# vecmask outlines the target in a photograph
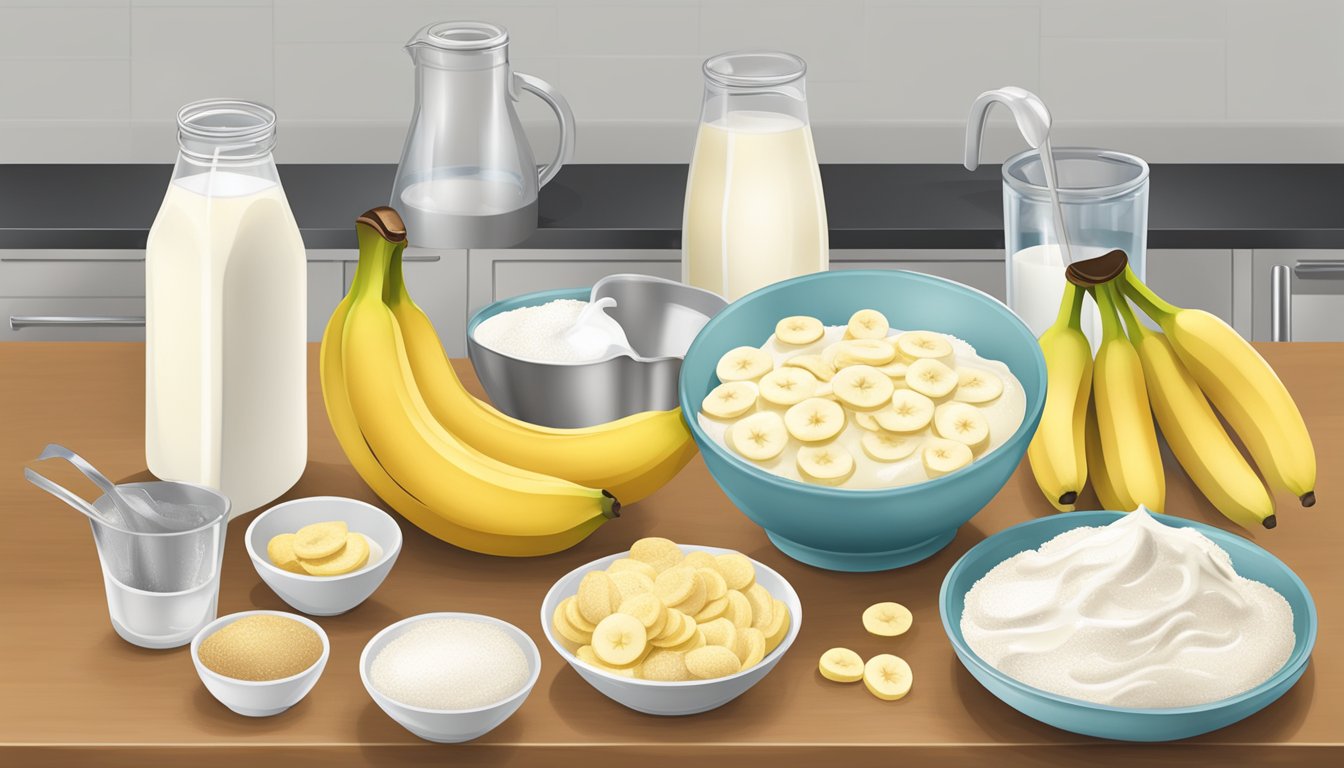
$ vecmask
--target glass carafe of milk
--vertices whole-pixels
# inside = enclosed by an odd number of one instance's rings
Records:
[[[534,232],[538,222],[538,189],[550,181],[574,152],[574,120],[566,100],[552,86],[537,77],[512,71],[509,61],[509,34],[503,27],[485,22],[449,21],[430,24],[418,31],[405,46],[416,66],[416,96],[413,116],[396,176],[390,205],[401,213],[411,245],[434,248],[468,248],[507,247],[518,244]],[[534,94],[551,108],[559,123],[558,149],[552,161],[539,169],[513,104],[524,91]]]
[[[1039,150],[1029,150],[1009,158],[1002,166],[1008,305],[1038,337],[1055,321],[1064,289],[1064,269],[1069,259],[1059,245],[1054,217],[1062,215],[1072,262],[1096,257],[1115,249],[1125,250],[1131,267],[1141,279],[1145,279],[1149,176],[1148,164],[1134,155],[1092,148],[1059,147],[1052,149],[1059,200],[1058,215],[1053,207]],[[1095,347],[1100,344],[1100,320],[1090,296],[1084,305],[1092,309],[1083,314],[1083,327]]]
[[[162,479],[190,482],[216,488],[231,499],[232,517],[264,505],[289,489],[303,473],[307,455],[306,255],[299,230],[282,189],[271,152],[275,142],[275,112],[262,105],[239,101],[211,100],[189,104],[178,113],[179,154],[169,187],[148,237],[146,259],[146,457],[149,470]]]
[[[683,282],[721,294],[730,301],[773,282],[828,269],[828,231],[821,181],[808,120],[803,59],[789,53],[761,51],[728,53],[709,58],[703,66],[705,86],[700,127],[691,164],[684,209],[682,257]]]

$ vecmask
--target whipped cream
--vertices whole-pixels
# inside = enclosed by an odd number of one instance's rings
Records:
[[[980,579],[967,593],[960,627],[969,647],[994,668],[1028,685],[1066,697],[1119,707],[1162,708],[1198,705],[1230,697],[1259,685],[1284,666],[1295,644],[1292,610],[1285,598],[1267,585],[1238,576],[1227,553],[1195,529],[1165,526],[1141,508],[1107,526],[1072,529],[1033,549],[1005,560]]]

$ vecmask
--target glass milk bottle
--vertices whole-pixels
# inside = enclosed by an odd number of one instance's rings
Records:
[[[789,53],[764,51],[727,53],[708,59],[703,66],[705,85],[701,121],[689,174],[684,211],[682,257],[683,282],[721,294],[730,301],[774,282],[828,269],[828,230],[821,181],[809,125],[804,77],[806,66],[802,59]]]
[[[240,101],[214,100],[187,104],[178,114],[179,154],[168,189],[148,237],[146,258],[146,457],[149,470],[161,479],[197,483],[219,490],[231,500],[232,517],[261,506],[287,491],[301,475],[307,458],[306,411],[306,259],[304,245],[280,183],[271,152],[275,142],[275,112],[262,105]]]

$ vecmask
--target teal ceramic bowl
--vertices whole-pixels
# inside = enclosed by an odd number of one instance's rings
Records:
[[[680,371],[679,400],[708,469],[730,500],[767,534],[776,547],[794,559],[817,567],[841,571],[877,571],[902,567],[927,558],[953,541],[957,530],[989,502],[1018,467],[1039,421],[1045,394],[1045,366],[1037,341],[1026,326],[1003,304],[987,294],[947,279],[899,270],[866,270],[817,273],[773,284],[731,303],[704,327],[688,351]],[[829,326],[846,324],[852,313],[866,307],[885,313],[893,328],[933,330],[952,334],[972,344],[982,357],[1003,361],[1024,386],[1026,405],[1024,421],[1004,444],[967,467],[939,478],[911,486],[873,490],[836,489],[783,478],[760,469],[707,437],[696,417],[703,399],[719,382],[714,370],[722,354],[739,345],[761,346],[782,317],[799,314],[813,315]]]
[[[990,666],[969,648],[959,628],[966,594],[975,583],[999,563],[1023,551],[1036,548],[1053,537],[1077,527],[1109,525],[1125,513],[1105,511],[1083,511],[1051,515],[1006,529],[974,545],[949,571],[941,587],[939,605],[943,626],[961,663],[990,693],[1027,716],[1069,732],[1122,741],[1155,742],[1184,739],[1225,727],[1253,715],[1278,699],[1301,678],[1307,666],[1317,633],[1317,612],[1307,587],[1282,561],[1247,539],[1207,525],[1175,517],[1154,515],[1162,524],[1195,529],[1229,553],[1236,572],[1243,577],[1262,582],[1281,593],[1293,609],[1295,645],[1287,661],[1278,672],[1259,686],[1236,696],[1203,705],[1160,709],[1126,708],[1096,704],[1049,693],[1017,681]]]

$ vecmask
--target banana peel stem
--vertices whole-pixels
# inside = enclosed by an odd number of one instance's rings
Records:
[[[1131,268],[1127,266],[1123,275],[1123,279],[1116,282],[1121,289],[1121,293],[1139,306],[1143,312],[1162,325],[1181,309],[1167,302],[1161,298],[1140,280]]]
[[[1081,312],[1085,292],[1072,282],[1066,281],[1059,311],[1054,325],[1060,327],[1081,328]]]
[[[1124,333],[1115,304],[1112,300],[1108,285],[1102,284],[1089,289],[1100,309],[1103,331],[1103,340],[1108,340],[1124,337]]]
[[[401,251],[405,248],[405,243],[394,243],[385,239],[372,227],[361,223],[356,225],[359,244],[359,259],[350,294],[356,297],[377,293],[381,298],[390,282],[389,277],[389,268],[394,258],[399,262]]]
[[[1114,286],[1110,286],[1114,303],[1119,312],[1129,338],[1132,344],[1137,348],[1141,343],[1145,335],[1150,331],[1139,322],[1123,292]]]
[[[613,519],[619,517],[622,506],[619,500],[607,490],[602,490],[602,502],[603,516],[607,519]]]

